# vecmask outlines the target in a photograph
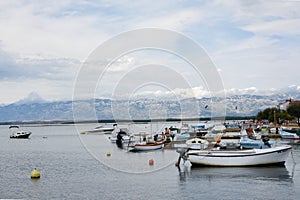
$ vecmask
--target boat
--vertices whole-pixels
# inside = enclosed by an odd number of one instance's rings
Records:
[[[253,149],[253,148],[257,149],[261,149],[270,148],[275,145],[275,142],[273,141],[269,141],[269,138],[267,137],[263,137],[262,140],[255,140],[245,137],[244,137],[240,139],[240,148],[243,149]]]
[[[143,142],[134,144],[130,146],[129,145],[130,151],[148,151],[160,149],[164,147],[164,141],[154,141],[152,142]]]
[[[192,149],[207,149],[209,144],[210,143],[206,140],[198,138],[193,138],[186,141],[187,148]]]
[[[299,140],[300,138],[296,133],[287,132],[287,131],[280,130],[279,133],[280,134],[282,139],[294,139]]]
[[[192,163],[192,165],[218,166],[222,167],[239,166],[239,167],[243,166],[247,166],[268,165],[279,164],[283,165],[291,152],[292,146],[288,145],[278,146],[269,148],[259,149],[245,149],[223,150],[220,148],[215,148],[203,150],[195,150],[187,149],[184,153],[177,151]]]
[[[186,140],[190,138],[190,132],[189,134],[190,129],[188,125],[189,124],[182,124],[182,127],[179,128],[175,127],[170,127],[169,130],[171,131],[171,135],[173,135],[174,141],[182,141]]]
[[[296,133],[299,137],[300,135],[300,128],[290,127],[286,127],[282,126],[281,129],[281,130],[292,133]]]
[[[16,131],[12,131],[11,135],[10,133],[10,138],[17,138],[24,139],[28,139],[31,134],[31,132],[30,131],[20,130],[19,131],[19,126],[13,125],[8,128],[11,130],[17,129]]]
[[[251,139],[259,140],[263,137],[262,136],[261,134],[254,131],[253,129],[249,132],[246,130],[244,128],[241,132],[241,136],[247,136]]]
[[[191,128],[192,128],[194,133],[195,133],[195,136],[203,136],[208,133],[209,130],[213,128],[214,125],[210,124],[208,124],[207,122],[202,124],[192,125]]]
[[[160,149],[164,147],[165,138],[164,137],[160,140],[156,139],[158,138],[156,134],[153,138],[152,140],[152,137],[148,138],[146,133],[142,132],[140,133],[139,134],[139,141],[130,141],[128,145],[128,150],[131,151],[148,151]]]
[[[97,133],[105,134],[109,134],[113,132],[112,131],[114,130],[114,127],[105,127],[102,125],[96,127],[92,130],[85,131],[80,133],[82,134]]]
[[[184,123],[180,126],[182,127],[174,127],[172,126],[169,128],[172,138],[174,138],[174,141],[182,141],[186,140],[190,138],[190,128],[188,124],[186,123]]]
[[[117,124],[114,124],[113,126],[114,128],[112,133],[110,137],[109,138],[112,143],[116,143],[119,137],[119,139],[120,139],[122,143],[128,143],[134,139],[134,137],[129,134],[129,130],[126,128],[119,128]]]

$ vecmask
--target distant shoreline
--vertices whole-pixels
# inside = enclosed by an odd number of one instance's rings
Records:
[[[224,120],[224,117],[220,117],[214,118],[204,117],[206,118],[186,118],[182,119],[178,118],[156,119],[135,119],[131,120],[127,119],[118,119],[88,120],[82,120],[78,121],[70,120],[42,120],[22,121],[18,121],[0,122],[0,125],[14,125],[16,124],[20,125],[29,124],[66,124],[64,125],[71,124],[76,124],[97,123],[108,123],[129,122],[141,123],[158,122],[167,122],[194,121],[203,121],[220,120]],[[238,117],[234,116],[229,116],[225,117],[225,120],[248,120],[256,118],[253,116],[242,116]]]

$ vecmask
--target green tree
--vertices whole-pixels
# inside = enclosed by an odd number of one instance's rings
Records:
[[[297,118],[297,122],[299,126],[300,124],[300,103],[295,103],[290,105],[289,105],[287,109],[287,112],[292,116],[296,117]]]
[[[256,117],[257,120],[269,120],[271,122],[275,121],[274,120],[274,111],[276,111],[276,113],[280,111],[274,107],[272,108],[267,108],[264,110],[259,112]]]
[[[257,120],[269,120],[270,122],[274,122],[274,111],[276,114],[276,119],[277,123],[280,123],[279,120],[290,120],[294,118],[292,117],[291,117],[287,111],[276,109],[278,108],[272,107],[274,108],[267,108],[264,110],[259,112],[256,117]]]

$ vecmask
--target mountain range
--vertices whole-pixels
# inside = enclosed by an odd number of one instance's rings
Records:
[[[26,98],[15,103],[0,106],[0,122],[19,121],[33,121],[56,120],[99,120],[122,119],[130,120],[135,119],[148,120],[146,119],[187,118],[211,117],[212,111],[218,107],[226,106],[226,116],[238,117],[255,116],[258,112],[270,107],[275,107],[280,103],[290,98],[295,99],[300,99],[300,94],[298,89],[291,89],[277,91],[267,95],[259,94],[253,94],[229,95],[224,99],[214,97],[212,98],[205,97],[201,98],[189,98],[180,100],[164,99],[142,98],[131,100],[92,99],[88,100],[68,101],[62,101],[48,102],[41,99],[38,95],[33,93],[30,98]]]

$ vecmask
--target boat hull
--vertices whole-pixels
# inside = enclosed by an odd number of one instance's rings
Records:
[[[10,138],[15,139],[28,139],[31,134],[32,133],[25,133],[27,134],[23,134],[15,135],[17,134],[10,135]]]
[[[196,151],[197,150],[187,152],[187,155],[191,163],[196,165],[219,166],[248,166],[267,165],[280,164],[284,164],[291,151],[292,147],[288,145],[266,149],[254,149],[248,150],[226,151],[221,150],[211,151],[204,150]]]
[[[150,143],[140,144],[136,144],[133,146],[131,151],[148,151],[155,150],[163,148],[164,144],[163,142],[158,142],[156,143]]]
[[[280,131],[281,138],[284,139],[292,139],[299,140],[300,138],[296,133],[292,133],[284,131]]]

